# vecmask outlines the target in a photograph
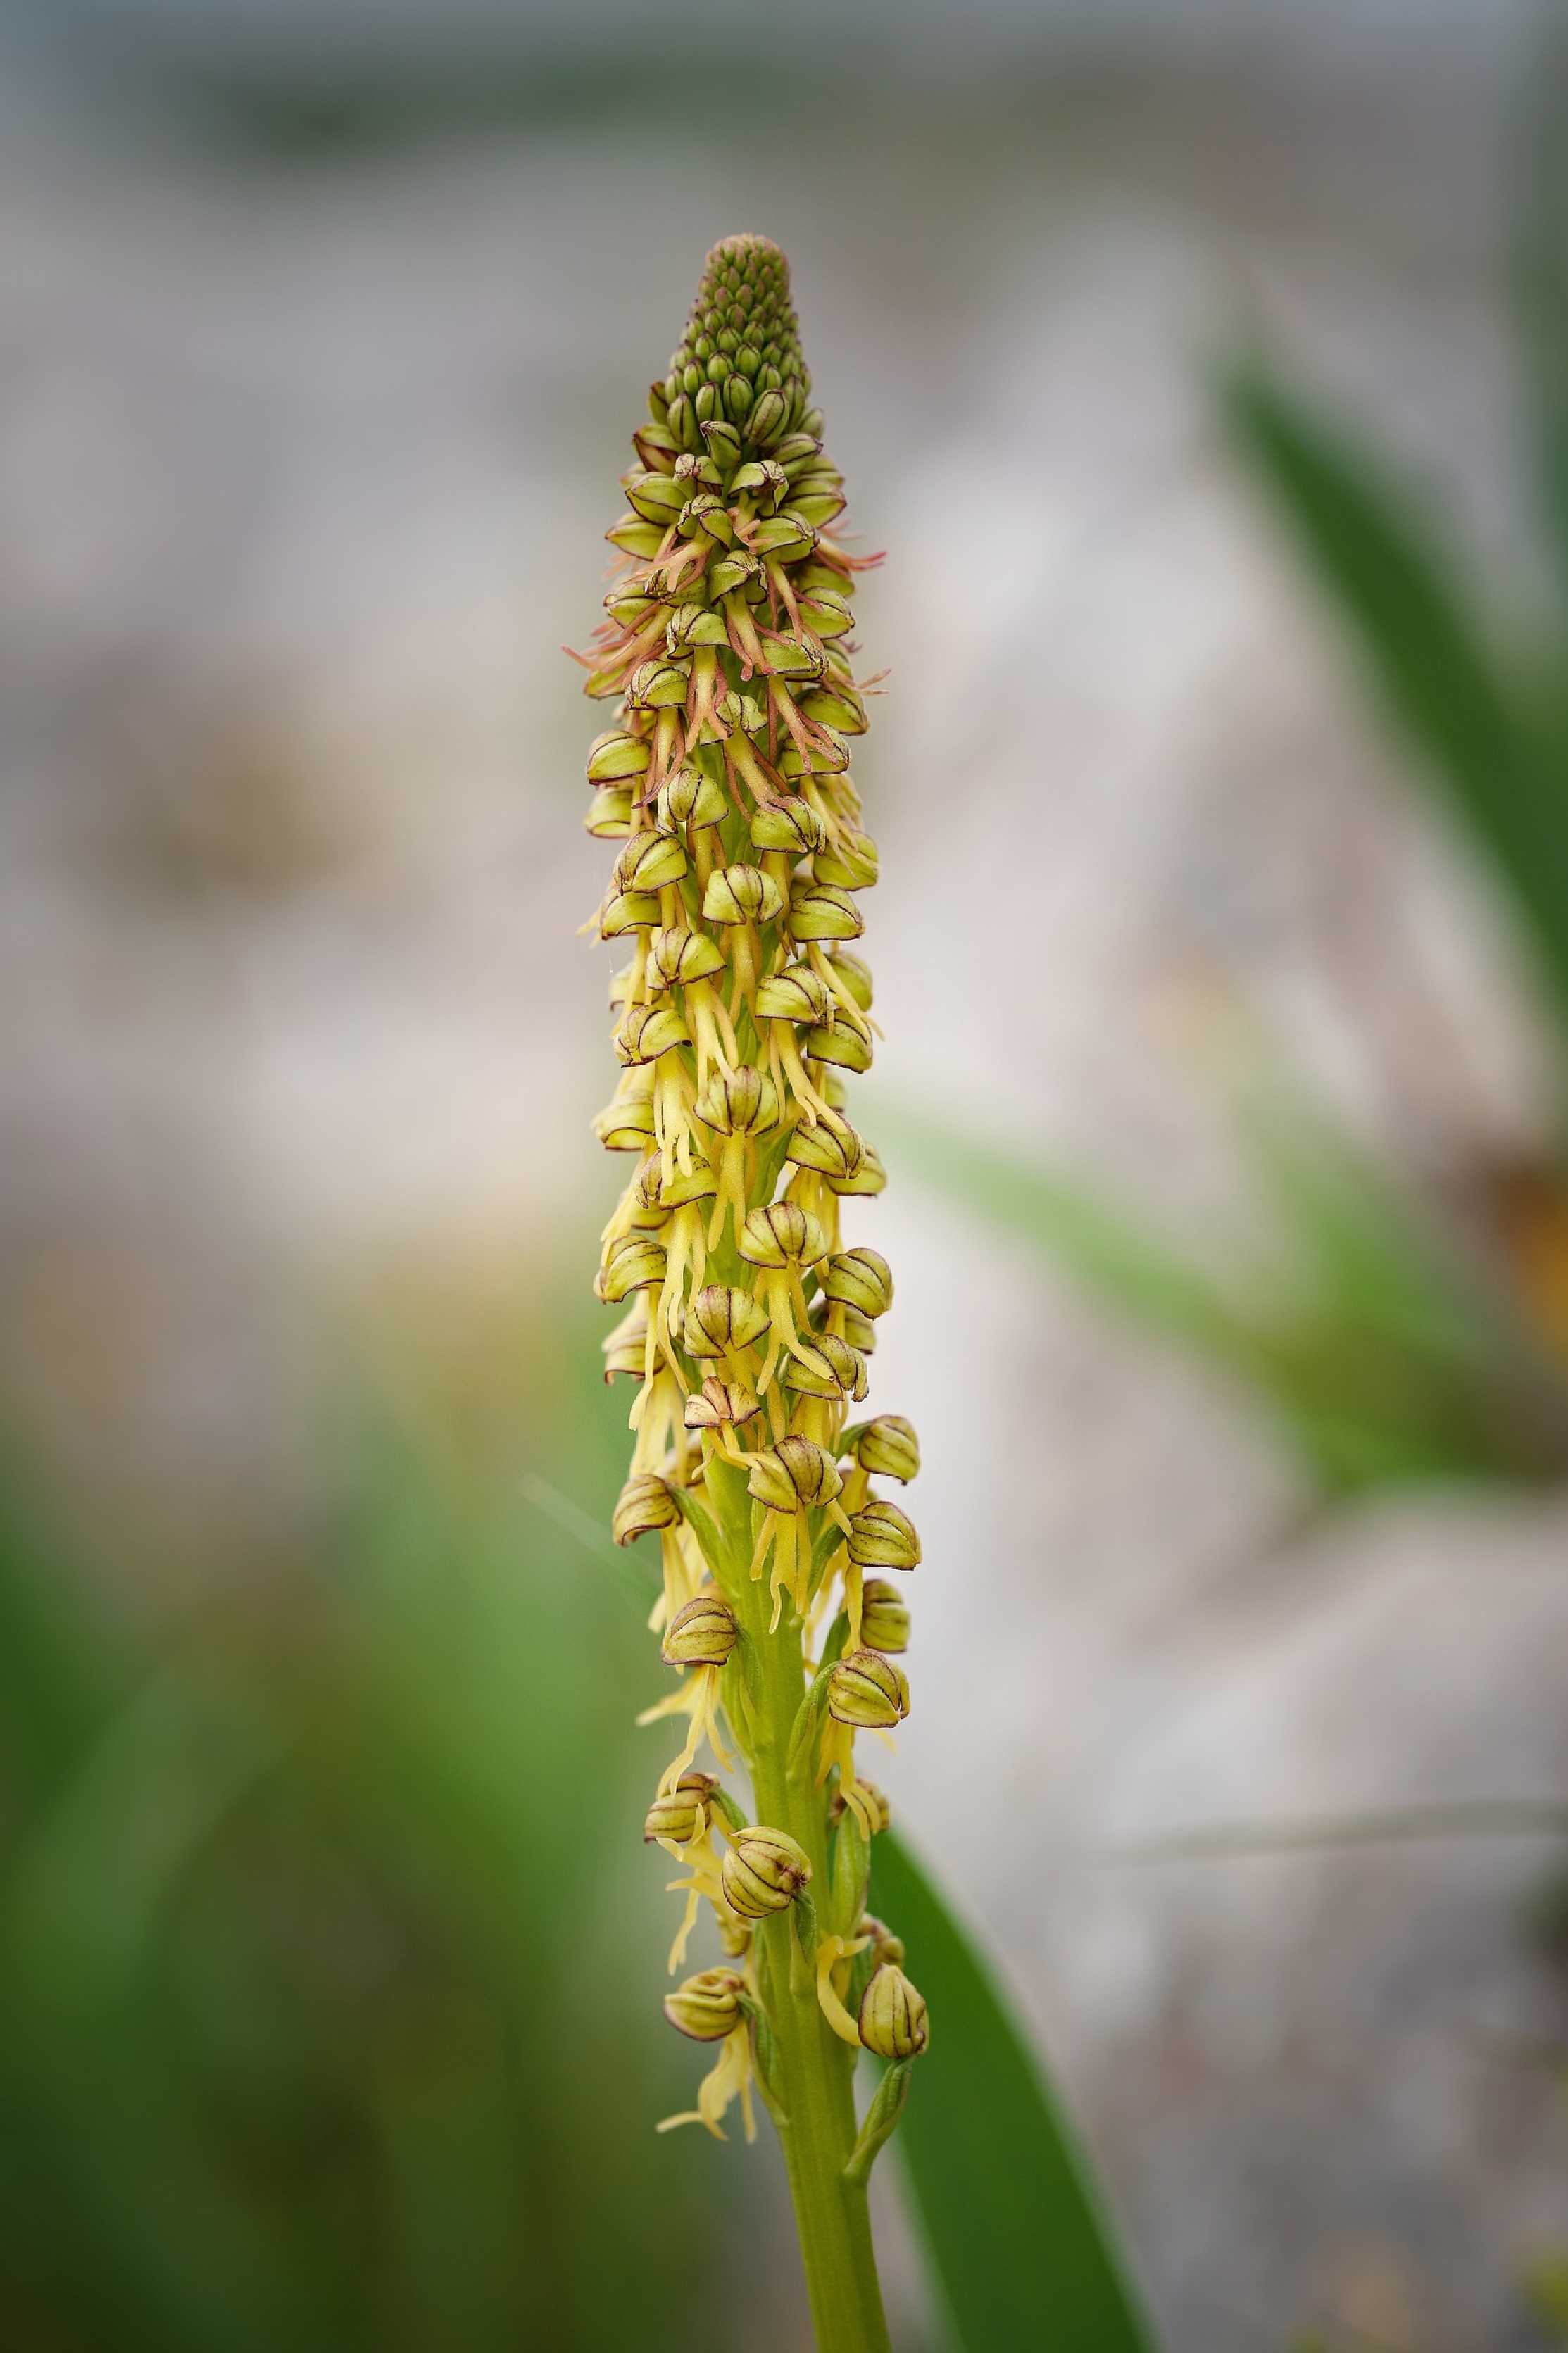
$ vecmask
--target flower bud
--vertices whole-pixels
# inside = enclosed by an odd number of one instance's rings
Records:
[[[751,545],[760,557],[771,557],[776,564],[793,564],[808,554],[817,544],[817,535],[814,528],[793,509],[786,509],[758,522],[752,533]]]
[[[646,521],[662,524],[672,522],[684,502],[684,491],[668,474],[645,472],[630,475],[626,479],[625,487],[627,501],[635,513]]]
[[[645,521],[629,511],[605,535],[609,543],[632,556],[646,560],[657,554],[662,543],[663,534],[659,526]]]
[[[632,708],[639,710],[658,710],[684,707],[689,684],[687,670],[679,664],[666,659],[656,659],[643,662],[632,674],[626,690],[626,700]]]
[[[657,417],[653,422],[642,426],[632,435],[633,444],[647,471],[668,471],[671,459],[679,446],[662,419]],[[650,399],[656,392],[659,399],[663,400],[662,388],[650,386]]]
[[[860,1311],[818,1298],[814,1303],[811,1319],[814,1330],[819,1335],[829,1328],[827,1318],[831,1310],[840,1335],[864,1357],[876,1352],[876,1326]]]
[[[635,1173],[623,1198],[623,1204],[633,1228],[654,1232],[667,1221],[671,1205],[661,1199],[661,1164],[657,1153],[642,1163]]]
[[[741,467],[733,480],[732,488],[737,491],[746,490],[760,491],[759,507],[776,510],[788,490],[788,478],[783,467],[772,459],[752,459]]]
[[[683,1335],[688,1353],[697,1356],[718,1356],[742,1349],[759,1340],[769,1330],[769,1317],[745,1290],[712,1283],[700,1288],[688,1306],[683,1322]]]
[[[849,1556],[856,1566],[910,1570],[919,1565],[921,1556],[920,1542],[911,1520],[897,1504],[876,1497],[850,1516]]]
[[[740,1256],[749,1263],[767,1270],[801,1269],[812,1266],[827,1254],[827,1236],[817,1219],[793,1202],[780,1201],[752,1210],[744,1220],[738,1244]]]
[[[728,647],[729,640],[722,616],[704,605],[693,602],[679,606],[671,613],[666,630],[667,651],[675,656],[690,648],[702,645]]]
[[[616,863],[613,879],[616,889],[623,892],[655,892],[681,879],[689,870],[685,847],[675,834],[649,830],[636,834],[626,841]]]
[[[844,983],[851,998],[862,1012],[869,1012],[873,1000],[873,978],[869,968],[863,959],[841,946],[833,952],[832,960],[836,973]]]
[[[710,1800],[719,1785],[714,1776],[693,1769],[683,1774],[672,1789],[657,1796],[645,1819],[644,1843],[664,1839],[678,1844],[689,1844],[707,1818]]]
[[[879,877],[879,856],[875,841],[866,833],[846,832],[839,835],[815,856],[812,869],[816,881],[852,891],[871,887]]]
[[[860,1776],[856,1776],[858,1792],[871,1818],[873,1832],[886,1832],[891,1825],[891,1810],[889,1800],[879,1786]],[[841,1790],[836,1790],[830,1807],[831,1817],[836,1820],[840,1820],[848,1808]]]
[[[658,999],[630,1008],[615,1038],[615,1051],[623,1067],[654,1062],[660,1054],[690,1041],[688,1029],[678,1009],[666,999]]]
[[[866,1149],[861,1139],[846,1121],[831,1126],[820,1119],[814,1127],[802,1123],[792,1132],[785,1156],[792,1164],[821,1172],[833,1186],[860,1167]]]
[[[747,1065],[733,1072],[721,1069],[714,1071],[694,1103],[694,1117],[718,1134],[750,1135],[776,1125],[779,1118],[778,1095],[772,1079]]]
[[[820,849],[826,839],[826,826],[816,809],[802,797],[784,801],[767,801],[760,805],[752,818],[749,829],[752,841],[760,850],[782,852],[794,857],[806,855]]]
[[[633,802],[630,786],[606,786],[595,791],[584,823],[585,830],[594,838],[610,839],[623,839],[630,834]]]
[[[677,1611],[667,1628],[660,1654],[667,1664],[683,1667],[701,1665],[721,1666],[732,1653],[740,1636],[734,1612],[717,1592],[700,1593]]]
[[[874,1959],[878,1966],[890,1964],[901,1967],[906,1956],[904,1940],[889,1930],[882,1920],[866,1912],[860,1919],[856,1935],[869,1939]]]
[[[923,1998],[897,1965],[889,1963],[879,1968],[872,1976],[861,2001],[858,2021],[862,2044],[875,2055],[889,2061],[908,2059],[925,2051],[929,2038],[927,2006]]]
[[[809,941],[841,941],[858,937],[864,929],[864,921],[849,894],[838,887],[813,884],[792,900],[790,928],[795,939]]]
[[[752,406],[746,427],[747,438],[756,447],[766,448],[780,438],[788,421],[788,405],[780,392],[769,389],[758,396]]]
[[[802,626],[813,631],[819,639],[828,640],[847,634],[854,626],[853,615],[847,599],[834,590],[819,588],[799,597],[797,607]]]
[[[808,486],[811,478],[806,478],[791,491],[793,510],[816,529],[821,530],[833,522],[845,510],[846,501],[841,490]]]
[[[717,870],[709,877],[702,903],[704,919],[721,925],[772,922],[783,912],[784,900],[776,881],[760,869],[742,863]]]
[[[709,1430],[742,1425],[760,1410],[760,1401],[754,1393],[742,1383],[724,1380],[711,1375],[704,1380],[700,1390],[687,1398],[683,1415],[684,1426],[689,1430]]]
[[[867,1144],[854,1169],[846,1172],[842,1178],[829,1175],[828,1180],[831,1189],[840,1196],[869,1197],[879,1194],[885,1189],[887,1182],[886,1169],[875,1147]]]
[[[805,964],[794,964],[763,980],[756,990],[755,1006],[758,1018],[816,1024],[826,1023],[833,1008],[830,992],[818,975]]]
[[[617,1236],[606,1251],[600,1280],[600,1296],[605,1304],[618,1304],[635,1291],[662,1284],[668,1268],[668,1255],[663,1244],[636,1230]]]
[[[612,1534],[616,1544],[626,1546],[643,1535],[678,1525],[680,1514],[668,1482],[651,1472],[636,1473],[626,1481],[616,1502],[612,1519]]]
[[[734,1969],[720,1967],[702,1971],[687,1979],[664,1999],[663,2011],[669,2022],[689,2038],[704,2042],[721,2042],[733,2032],[742,2019],[743,1979]]]
[[[619,1374],[639,1380],[645,1377],[647,1322],[646,1293],[638,1292],[627,1313],[601,1344],[605,1383],[609,1384]]]
[[[763,1826],[752,1826],[741,1831],[724,1854],[721,1866],[722,1893],[733,1910],[745,1918],[754,1920],[786,1910],[813,1874],[810,1862],[801,1846],[785,1832]]]
[[[594,1132],[607,1151],[646,1150],[654,1138],[655,1125],[651,1092],[652,1066],[639,1066],[639,1070],[626,1073],[611,1103],[595,1114],[592,1124]],[[639,1084],[639,1079],[650,1083]]]
[[[680,826],[702,828],[719,825],[727,814],[727,803],[722,788],[714,779],[698,767],[687,766],[679,770],[661,784],[654,802],[657,822],[667,834]]]
[[[780,775],[786,778],[796,778],[805,775],[841,774],[850,766],[849,747],[830,728],[819,728],[816,731],[809,757],[793,740],[781,748],[775,765]]]
[[[634,631],[641,628],[651,615],[663,611],[662,599],[651,591],[646,575],[630,581],[620,581],[605,594],[603,601],[605,611],[626,629]]]
[[[846,684],[825,684],[811,689],[801,700],[800,707],[805,715],[816,723],[827,725],[844,734],[858,734],[866,732],[868,723],[863,704],[858,693]]]
[[[867,1395],[868,1377],[863,1359],[854,1348],[836,1335],[824,1332],[805,1346],[801,1356],[787,1357],[783,1377],[784,1388],[794,1393],[833,1401],[848,1395],[858,1400]]]
[[[889,1476],[907,1483],[915,1477],[920,1468],[919,1437],[908,1419],[894,1415],[881,1415],[844,1432],[842,1447],[852,1450],[858,1466],[869,1473]]]
[[[698,1161],[689,1169],[674,1168],[668,1176],[661,1176],[657,1196],[660,1204],[667,1211],[712,1198],[718,1188],[715,1174],[710,1163]]]
[[[808,1057],[858,1073],[868,1071],[872,1061],[872,1048],[860,1032],[851,1028],[847,1021],[840,1021],[832,1027],[814,1027],[802,1042],[803,1050]]]
[[[607,940],[626,935],[637,930],[657,924],[659,914],[659,902],[652,892],[640,892],[633,893],[613,892],[604,902],[599,913],[599,930],[601,938]]]
[[[823,651],[814,643],[807,643],[788,632],[775,631],[759,631],[759,638],[764,657],[763,667],[767,674],[787,680],[798,691],[798,682],[803,680],[816,680],[823,674],[825,664]]]
[[[731,690],[721,698],[718,706],[719,715],[728,727],[739,729],[749,735],[757,735],[765,724],[765,714],[757,701],[748,693]]]
[[[596,786],[639,779],[647,772],[651,750],[647,741],[625,730],[610,730],[597,735],[590,747],[586,766],[587,781]]]
[[[748,1493],[769,1509],[788,1514],[801,1507],[818,1506],[836,1500],[842,1491],[842,1476],[829,1455],[813,1440],[793,1434],[782,1438],[776,1445],[748,1458]]]
[[[723,956],[716,943],[708,936],[676,925],[655,930],[649,936],[647,970],[658,985],[667,987],[698,981],[723,969]]]
[[[741,437],[733,426],[726,420],[714,419],[702,424],[700,432],[713,459],[721,468],[731,469],[739,462],[741,455]]]
[[[681,509],[677,521],[681,535],[689,540],[703,537],[721,546],[731,546],[734,538],[734,522],[723,500],[710,490],[696,493]],[[700,391],[696,401],[700,417],[703,409],[703,393]],[[717,399],[710,401],[709,415],[713,415]],[[712,387],[704,387],[710,394]]]
[[[821,1286],[826,1298],[857,1309],[874,1319],[889,1309],[894,1295],[892,1272],[884,1256],[865,1245],[858,1247],[834,1255],[824,1271]]]
[[[881,1578],[867,1578],[862,1591],[861,1638],[864,1647],[884,1654],[900,1654],[908,1649],[910,1623],[910,1611],[897,1588]]]
[[[710,592],[717,599],[733,592],[759,577],[759,567],[755,559],[737,547],[710,562],[707,576]]]
[[[830,1670],[827,1687],[827,1708],[834,1720],[858,1729],[889,1729],[907,1716],[910,1706],[909,1684],[901,1670],[888,1658],[871,1649],[863,1648],[840,1659]]]

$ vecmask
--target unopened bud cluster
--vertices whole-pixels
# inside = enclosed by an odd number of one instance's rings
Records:
[[[689,1735],[655,1795],[645,1833],[682,1856],[690,1906],[709,1903],[732,1964],[689,1979],[666,2007],[684,2033],[742,2043],[759,1996],[752,1942],[780,1914],[809,1910],[810,1858],[784,1829],[747,1819],[694,1762],[704,1739],[723,1766],[732,1745],[751,1765],[759,1734],[746,1694],[746,1642],[806,1639],[801,1700],[821,1686],[811,1741],[795,1767],[801,1803],[819,1810],[824,1843],[887,1826],[887,1800],[855,1774],[855,1733],[892,1729],[908,1713],[909,1609],[896,1578],[921,1557],[913,1522],[873,1481],[907,1484],[920,1466],[915,1431],[897,1415],[849,1421],[867,1396],[877,1324],[894,1295],[887,1261],[842,1234],[843,1203],[883,1188],[882,1165],[847,1112],[847,1084],[873,1060],[872,977],[856,950],[879,860],[850,773],[851,745],[868,721],[848,659],[855,559],[834,532],[844,504],[840,477],[824,454],[782,256],[766,239],[737,237],[710,254],[688,329],[634,438],[637,462],[623,480],[628,509],[607,535],[622,557],[587,663],[586,691],[618,706],[588,754],[589,831],[615,847],[596,931],[626,952],[610,990],[619,1082],[595,1133],[635,1165],[605,1237],[596,1291],[622,1314],[605,1345],[605,1377],[633,1380],[636,1450],[613,1525],[618,1543],[658,1535],[664,1577],[655,1623],[681,1689],[649,1715],[686,1715]],[[897,1967],[884,1960],[863,1990],[859,2039],[886,2058],[905,2058],[924,2046],[924,2005]],[[719,1535],[711,1492],[717,1462],[740,1478],[747,1557]],[[852,1952],[864,1887],[837,1936]]]

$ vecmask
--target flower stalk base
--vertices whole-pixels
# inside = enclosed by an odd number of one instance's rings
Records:
[[[772,2079],[763,2089],[784,2156],[818,2353],[889,2353],[864,2184],[847,2175],[859,2133],[854,2100],[856,2054],[829,2028],[817,1999],[815,1969],[803,1969],[792,1912],[763,1924],[755,1939],[761,1991],[772,2033]],[[767,1639],[761,1588],[751,1584],[739,1562],[741,1589],[753,1598],[751,1633],[765,1663],[755,1744],[749,1759],[759,1817],[784,1826],[805,1848],[816,1884],[827,1883],[827,1862],[821,1807],[803,1799],[788,1770],[788,1756],[805,1675],[798,1630]],[[745,1497],[738,1472],[728,1473],[742,1490],[730,1507],[738,1514]]]

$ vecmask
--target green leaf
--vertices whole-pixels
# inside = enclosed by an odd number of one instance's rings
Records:
[[[1051,2353],[1144,2353],[1154,2340],[1129,2284],[1085,2163],[1039,2066],[967,1936],[902,1841],[887,1832],[873,1841],[872,1906],[906,1940],[910,1974],[930,2003],[932,2040],[914,2069],[910,2094],[895,2139],[937,2288],[962,2353],[994,2353],[1006,2347],[1048,2347]]]
[[[879,1107],[879,1125],[910,1171],[954,1203],[1053,1260],[1102,1301],[1212,1363],[1270,1408],[1319,1487],[1331,1497],[1396,1482],[1453,1477],[1558,1478],[1568,1461],[1568,1389],[1500,1292],[1487,1289],[1403,1193],[1317,1120],[1275,1094],[1258,1102],[1244,1117],[1245,1141],[1272,1210],[1277,1240],[1268,1255],[1232,1264],[1222,1285],[1073,1177],[898,1107]]]
[[[1527,922],[1563,1008],[1568,1008],[1568,785],[1490,655],[1447,563],[1406,498],[1386,481],[1374,463],[1254,363],[1234,369],[1222,395],[1234,445],[1264,487],[1357,641],[1390,715],[1446,788],[1449,802],[1510,892]]]
[[[1531,80],[1516,141],[1516,185],[1510,242],[1510,293],[1522,373],[1525,420],[1541,504],[1562,586],[1568,591],[1568,149],[1562,136],[1563,109],[1568,91],[1568,30],[1560,22],[1550,28]]]
[[[1103,1301],[1179,1340],[1228,1358],[1236,1354],[1241,1339],[1231,1311],[1218,1288],[1177,1251],[1104,1204],[1089,1186],[989,1142],[980,1141],[902,1105],[879,1102],[879,1132],[885,1153],[895,1153],[916,1176],[1001,1231],[1049,1252]]]

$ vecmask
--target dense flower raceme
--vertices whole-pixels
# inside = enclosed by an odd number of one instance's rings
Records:
[[[856,1731],[889,1731],[907,1712],[908,1607],[889,1577],[920,1561],[914,1525],[871,1481],[909,1482],[919,1467],[914,1430],[895,1415],[851,1421],[893,1283],[884,1259],[842,1235],[842,1204],[883,1188],[882,1164],[845,1113],[847,1082],[872,1061],[871,976],[856,950],[879,860],[848,771],[866,709],[847,660],[855,559],[834,532],[845,501],[811,402],[783,255],[764,238],[734,237],[710,254],[686,334],[634,440],[638,464],[623,479],[629,510],[607,535],[622,555],[587,663],[586,691],[620,706],[588,754],[589,832],[617,846],[596,930],[628,951],[610,987],[620,1082],[595,1131],[636,1165],[604,1238],[598,1296],[624,1311],[605,1345],[606,1377],[636,1382],[632,1471],[614,1516],[617,1542],[658,1535],[664,1588],[652,1620],[680,1686],[646,1717],[683,1716],[688,1729],[656,1792],[646,1832],[680,1862],[688,1904],[671,1968],[707,1904],[730,1966],[690,1979],[667,2008],[685,2032],[724,2042],[698,2113],[713,2130],[731,2096],[748,2097],[763,1998],[752,1947],[758,1923],[795,1905],[810,1922],[823,2010],[842,2038],[891,2055],[924,2046],[924,2010],[912,1989],[892,2002],[879,1924],[862,1923],[869,1839],[888,1822],[886,1799],[855,1773]],[[784,1829],[752,1821],[712,1775],[691,1769],[705,1742],[721,1768],[755,1760],[762,1647],[782,1629],[805,1654],[791,1782],[820,1810],[833,1889],[808,1895],[809,1859]],[[712,1492],[726,1481],[743,1517],[724,1522]]]

